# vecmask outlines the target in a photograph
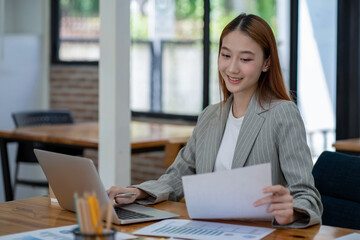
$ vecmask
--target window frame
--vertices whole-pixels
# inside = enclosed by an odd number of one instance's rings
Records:
[[[60,0],[52,0],[50,5],[51,11],[51,38],[50,36],[51,42],[51,64],[56,65],[77,65],[94,66],[98,66],[98,61],[64,61],[60,60],[59,56],[60,38],[59,33],[60,35],[59,29],[60,23],[59,25],[60,19]],[[95,42],[99,42],[98,38]]]
[[[204,26],[202,43],[203,41],[203,74],[202,109],[204,109],[210,104],[210,48],[211,44],[210,37],[210,0],[204,0],[204,11],[203,18]],[[98,61],[64,61],[59,59],[59,48],[60,44],[59,35],[60,9],[60,0],[53,0],[51,3],[51,65],[61,65],[68,66],[66,65],[93,66],[98,66]],[[290,50],[290,91],[295,100],[297,93],[297,40],[298,32],[297,34],[298,26],[298,0],[291,1],[289,12],[291,17],[290,32],[291,43]],[[133,117],[144,117],[174,120],[181,120],[193,122],[197,121],[197,115],[170,114],[161,112],[155,112],[150,110],[145,112],[139,111],[131,111]],[[154,99],[150,99],[151,103]]]

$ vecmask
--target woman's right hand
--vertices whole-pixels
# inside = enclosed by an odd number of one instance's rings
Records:
[[[149,195],[148,194],[141,190],[137,188],[126,188],[118,186],[112,186],[111,188],[106,191],[110,199],[114,199],[116,203],[121,204],[128,204],[132,203],[137,199],[145,198]],[[125,193],[135,193],[135,196],[116,198],[117,193],[118,194],[122,194]]]

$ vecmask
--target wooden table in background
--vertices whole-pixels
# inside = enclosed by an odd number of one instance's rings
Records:
[[[9,164],[7,148],[7,143],[11,142],[28,141],[33,141],[65,145],[77,146],[85,148],[98,148],[99,141],[98,138],[98,123],[93,122],[91,123],[84,123],[38,126],[24,127],[8,130],[0,130],[0,147],[5,196],[6,201],[13,200],[13,193],[9,168]],[[133,153],[163,149],[168,142],[174,139],[181,139],[185,141],[191,136],[194,126],[146,122],[132,121],[130,127],[130,134],[131,148]]]
[[[351,152],[358,152],[360,155],[360,140],[359,138],[349,139],[340,140],[336,141],[333,145],[334,148],[335,146],[336,151]]]
[[[4,235],[29,231],[47,228],[57,227],[76,224],[76,215],[72,212],[64,210],[50,202],[49,197],[38,197],[1,203],[0,204],[0,235]],[[279,228],[263,239],[268,240],[310,239],[320,240],[325,240],[332,239],[355,232],[360,233],[359,231],[349,229],[316,225],[305,229],[287,229]],[[189,219],[185,204],[183,203],[166,201],[152,206],[151,207],[179,214],[181,219]],[[154,222],[148,222],[121,226],[114,226],[118,231],[130,234],[139,229],[149,225]],[[217,222],[262,227],[272,227],[270,222],[254,222],[232,221],[217,221]]]

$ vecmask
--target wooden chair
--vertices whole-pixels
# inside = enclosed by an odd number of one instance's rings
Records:
[[[24,164],[31,165],[38,165],[38,162],[34,154],[33,150],[34,148],[67,154],[72,155],[83,155],[83,148],[66,146],[62,146],[51,144],[46,144],[38,142],[32,142],[24,141],[18,143],[18,149],[16,159],[15,179],[14,186],[14,192],[17,185],[19,184],[37,187],[48,187],[47,181],[42,181],[30,179],[24,179],[19,176],[20,165]],[[74,122],[70,112],[61,110],[51,110],[47,111],[37,111],[21,112],[13,113],[12,116],[16,127],[21,127],[43,125],[63,124],[68,123],[72,123]]]
[[[174,138],[169,140],[165,146],[164,153],[164,157],[163,162],[166,167],[169,167],[174,161],[178,153],[183,146],[185,146],[188,140],[188,137],[184,137],[182,138]]]

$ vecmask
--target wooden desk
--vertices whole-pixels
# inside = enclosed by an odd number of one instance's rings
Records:
[[[358,138],[354,139],[350,139],[340,140],[336,141],[333,145],[334,148],[335,146],[336,151],[341,151],[356,152],[360,152],[360,139]]]
[[[34,198],[19,200],[8,202],[0,203],[0,235],[4,235],[47,228],[64,226],[76,224],[76,217],[74,213],[64,210],[57,206],[51,205],[48,197],[37,197]],[[278,229],[263,239],[269,240],[310,239],[324,240],[332,239],[355,232],[360,233],[360,231],[342,228],[316,225],[306,229]],[[177,202],[169,202],[169,201],[154,205],[152,207],[163,210],[173,212],[179,214],[181,219],[189,219],[185,204]],[[119,231],[126,233],[131,234],[135,231],[152,223],[153,222],[146,223],[134,224],[123,226],[116,226],[115,228]],[[271,227],[271,222],[253,222],[231,221],[218,221],[225,223],[264,227]]]
[[[0,130],[0,145],[1,157],[4,185],[5,195],[6,201],[13,200],[13,193],[9,168],[9,164],[7,148],[7,143],[11,142],[28,141],[34,141],[57,144],[78,146],[86,148],[98,148],[98,123],[82,123],[26,127],[22,127],[9,130]],[[132,152],[140,152],[156,150],[164,148],[168,141],[175,139],[186,139],[191,136],[194,126],[157,123],[132,121],[130,127],[130,139]]]

